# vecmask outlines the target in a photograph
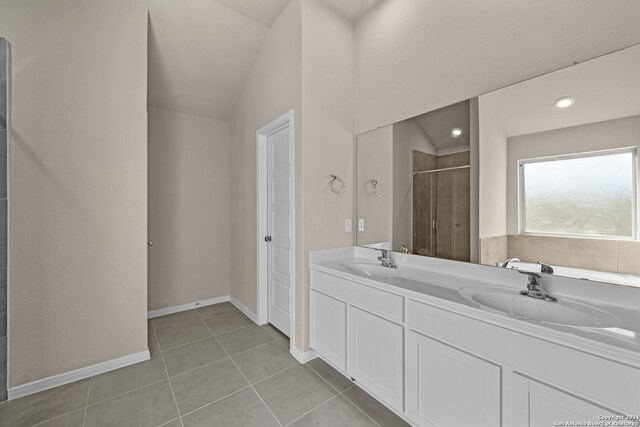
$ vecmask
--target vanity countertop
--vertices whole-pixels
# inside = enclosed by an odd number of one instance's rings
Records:
[[[514,271],[410,255],[392,254],[394,262],[399,266],[394,269],[379,266],[376,251],[362,248],[343,248],[339,249],[311,252],[310,269],[393,292],[405,294],[408,298],[420,301],[471,318],[603,357],[640,368],[640,307],[628,298],[640,298],[640,290],[620,286],[580,282],[579,280],[544,276],[543,280],[551,283],[545,287],[560,301],[569,304],[584,304],[612,315],[616,320],[614,327],[595,327],[573,326],[529,319],[501,312],[481,305],[462,295],[459,290],[466,288],[497,290],[515,293],[526,288],[526,277]]]

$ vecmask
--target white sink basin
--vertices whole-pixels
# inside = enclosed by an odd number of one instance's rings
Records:
[[[522,295],[518,291],[504,288],[492,288],[466,287],[459,290],[462,296],[488,309],[527,319],[549,323],[570,326],[596,328],[607,328],[620,326],[620,319],[606,312],[590,306],[561,300],[557,302],[551,302],[537,299]]]
[[[397,277],[401,274],[395,269],[381,266],[380,263],[361,261],[345,263],[347,271],[355,274],[374,279],[381,280],[392,277]]]

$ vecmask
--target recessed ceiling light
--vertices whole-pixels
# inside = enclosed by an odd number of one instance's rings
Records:
[[[453,128],[455,129],[452,129],[451,133],[453,137],[458,137],[463,133],[462,129],[458,128]]]
[[[575,103],[574,99],[570,97],[563,97],[555,101],[555,106],[558,108],[562,109],[567,108],[571,106]]]

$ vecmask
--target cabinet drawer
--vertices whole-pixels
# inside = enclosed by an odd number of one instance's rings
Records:
[[[404,322],[404,297],[399,295],[388,292],[365,285],[313,270],[311,270],[311,288],[344,301],[350,304],[358,306],[366,310],[396,322]]]

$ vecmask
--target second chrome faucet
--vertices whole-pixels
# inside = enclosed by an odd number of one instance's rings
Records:
[[[397,268],[397,265],[393,263],[388,250],[384,249],[377,249],[381,252],[381,256],[378,257],[378,260],[381,261],[381,266],[391,268]]]

